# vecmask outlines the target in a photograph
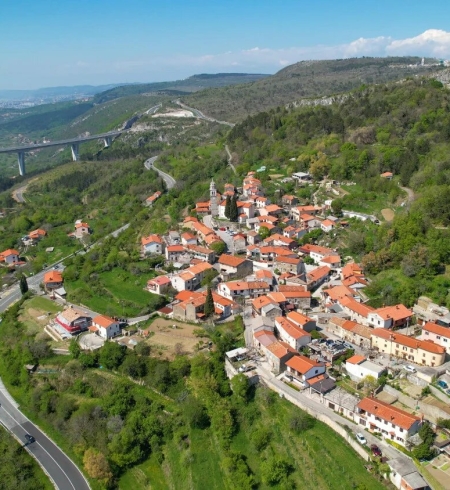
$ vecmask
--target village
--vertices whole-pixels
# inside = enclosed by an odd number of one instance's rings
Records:
[[[280,206],[269,201],[255,172],[249,172],[239,189],[226,183],[222,195],[211,181],[209,201],[196,203],[194,213],[165,235],[154,234],[141,237],[141,259],[163,255],[166,264],[157,270],[158,275],[147,282],[147,293],[170,298],[169,304],[155,313],[160,318],[148,328],[139,328],[130,340],[129,324],[143,325],[152,315],[134,319],[110,317],[79,306],[66,304],[62,265],[44,274],[43,291],[65,307],[44,328],[55,341],[78,337],[82,349],[98,349],[108,340],[118,341],[131,348],[150,335],[160,335],[163,343],[170,337],[173,353],[189,344],[188,353],[208,344],[206,338],[196,338],[196,327],[220,325],[241,316],[245,327],[245,346],[227,353],[226,370],[230,378],[242,372],[251,382],[276,383],[273,388],[305,409],[316,410],[307,404],[319,404],[328,416],[349,419],[354,425],[353,438],[358,446],[367,446],[373,455],[381,456],[380,441],[385,439],[409,450],[421,443],[418,432],[425,419],[435,427],[439,418],[450,418],[450,365],[446,349],[450,342],[450,312],[421,296],[412,310],[401,304],[374,308],[368,305],[364,290],[369,283],[361,266],[350,257],[341,257],[339,250],[311,243],[298,244],[300,239],[315,230],[321,230],[325,236],[348,224],[349,215],[339,218],[332,215],[330,204],[301,205],[294,195],[282,195]],[[426,488],[426,483],[414,467],[391,446],[384,444],[383,449],[391,468],[391,480],[399,489],[406,482],[411,489]],[[20,265],[20,254],[15,249],[0,253],[0,261],[8,265]],[[81,240],[91,232],[88,223],[78,220],[71,236]],[[35,230],[22,239],[25,246],[31,246],[46,234],[45,230]],[[450,438],[444,437],[435,444],[440,453],[450,456]],[[310,174],[299,172],[292,177],[301,185],[308,185]],[[151,207],[162,194],[158,191],[148,198],[145,204]]]

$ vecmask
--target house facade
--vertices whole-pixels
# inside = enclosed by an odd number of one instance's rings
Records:
[[[409,438],[418,432],[421,426],[421,418],[374,398],[368,397],[361,400],[357,405],[358,413],[354,415],[358,424],[371,432],[374,432],[386,439],[391,440],[405,447]]]
[[[447,352],[450,352],[449,348],[450,346],[450,328],[441,326],[433,322],[428,322],[422,326],[422,333],[420,338],[423,340],[429,340],[445,348],[446,348]]]
[[[92,326],[97,328],[97,332],[99,336],[107,340],[115,337],[121,334],[121,330],[119,322],[107,316],[103,315],[98,315],[92,319]]]
[[[275,317],[275,328],[278,335],[279,339],[287,343],[289,346],[297,351],[311,342],[311,335],[306,331],[291,322],[286,318],[281,316]]]
[[[373,330],[371,335],[372,347],[381,352],[425,366],[433,367],[442,365],[445,361],[446,352],[445,348],[429,340],[420,340],[398,333],[387,330],[383,328],[378,328]]]

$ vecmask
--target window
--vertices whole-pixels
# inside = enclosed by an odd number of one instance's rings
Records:
[[[429,335],[429,332],[427,331],[425,331],[425,335]]]
[[[375,416],[375,420],[380,421],[382,420],[378,417],[376,416]]]
[[[400,432],[403,432],[405,430],[402,428],[400,428]]]
[[[411,347],[410,352],[413,352],[413,349]]]
[[[446,341],[449,339],[445,338],[443,340],[444,342],[448,342]]]
[[[426,355],[427,354],[423,353],[423,357],[426,357]]]
[[[435,356],[433,356],[432,359],[435,360]]]
[[[394,423],[391,423],[391,425],[394,429],[396,427]]]

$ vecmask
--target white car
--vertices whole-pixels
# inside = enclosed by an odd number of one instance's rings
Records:
[[[407,371],[411,373],[416,373],[416,369],[412,366],[410,365],[406,365],[402,367]]]
[[[364,434],[358,433],[356,433],[356,437],[359,443],[363,445],[367,444],[367,441],[363,435]]]

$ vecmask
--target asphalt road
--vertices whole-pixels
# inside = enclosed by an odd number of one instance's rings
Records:
[[[22,203],[26,202],[24,197],[23,194],[26,190],[28,186],[28,184],[17,188],[14,192],[13,190],[12,196],[17,202]]]
[[[162,177],[165,182],[168,189],[170,189],[174,187],[176,183],[176,181],[173,177],[166,173],[160,170],[154,166],[154,163],[158,157],[157,156],[147,159],[144,163],[145,166],[148,170],[153,169]]]
[[[221,124],[226,125],[230,127],[234,127],[236,125],[233,123],[229,123],[231,122],[217,120],[204,114],[199,110],[194,108],[192,108],[184,104],[179,100],[177,100],[173,101],[181,107],[192,112],[194,116],[194,117],[205,120],[211,122],[215,122]]]
[[[89,490],[90,486],[83,475],[75,464],[36,426],[27,419],[20,411],[0,380],[0,422],[5,428],[16,436],[36,459],[53,481],[57,488],[61,490]],[[35,438],[35,442],[31,443],[26,443],[25,434],[29,434]]]

